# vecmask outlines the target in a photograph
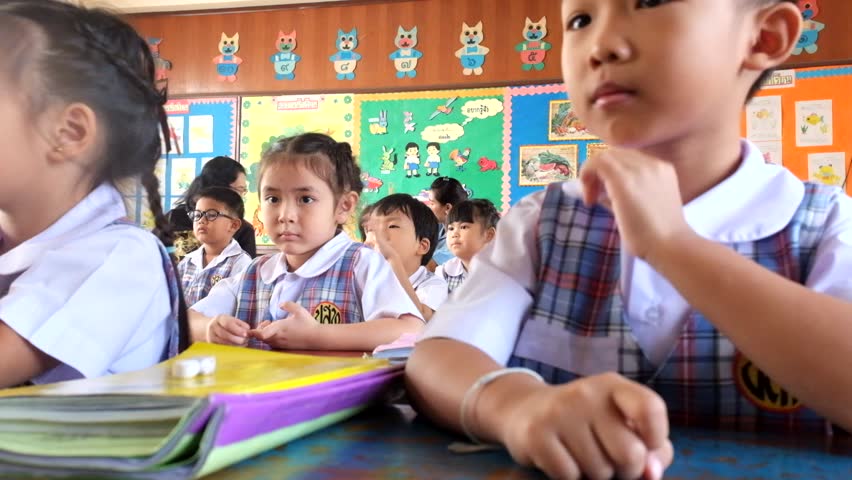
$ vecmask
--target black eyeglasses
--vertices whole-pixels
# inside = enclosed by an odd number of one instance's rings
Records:
[[[230,219],[234,219],[234,217],[230,216],[218,211],[211,209],[205,211],[194,210],[188,213],[189,218],[194,222],[199,222],[203,216],[208,222],[212,222],[221,216],[222,217]]]

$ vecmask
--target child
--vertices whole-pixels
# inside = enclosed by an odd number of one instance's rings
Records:
[[[423,322],[417,309],[398,282],[386,260],[378,253],[350,239],[341,227],[353,214],[362,188],[360,173],[348,143],[338,143],[326,135],[310,133],[277,141],[261,158],[259,178],[262,223],[281,253],[256,258],[242,275],[219,282],[207,297],[192,307],[190,317],[193,339],[218,343],[277,349],[369,350],[398,338],[402,333],[419,332]]]
[[[802,18],[795,3],[781,0],[644,2],[562,0],[564,34],[562,63],[566,86],[581,121],[613,148],[585,163],[578,183],[555,184],[521,201],[503,219],[494,244],[477,256],[466,287],[444,304],[428,326],[407,367],[410,392],[425,413],[480,440],[503,443],[519,463],[534,464],[553,477],[630,478],[659,478],[673,457],[667,422],[740,428],[827,429],[827,421],[852,429],[852,377],[836,360],[852,357],[852,281],[852,201],[835,188],[803,183],[785,169],[766,164],[755,146],[739,137],[740,113],[746,99],[758,88],[767,70],[784,63],[799,38]]]
[[[240,229],[245,211],[243,199],[236,191],[226,187],[210,187],[200,191],[194,202],[196,209],[188,214],[193,223],[193,233],[202,246],[188,254],[178,265],[178,271],[187,303],[191,305],[206,297],[212,287],[221,280],[242,273],[251,262],[251,258],[240,246],[234,238],[235,233]]]
[[[373,248],[377,248],[390,263],[397,278],[427,322],[434,312],[446,299],[448,292],[447,284],[442,278],[427,270],[425,266],[429,263],[437,241],[438,225],[434,215],[426,205],[407,194],[391,194],[372,205],[366,244]]]
[[[436,274],[447,282],[448,292],[451,293],[463,283],[467,277],[471,261],[475,255],[483,249],[494,237],[499,219],[499,215],[493,203],[486,199],[465,200],[454,207],[449,213],[447,220],[447,240],[449,248],[454,257],[436,269]]]
[[[359,222],[359,232],[361,236],[362,241],[366,239],[370,221],[374,208],[374,204],[370,204],[363,207],[360,217]]]
[[[456,179],[449,177],[439,177],[433,181],[430,188],[428,205],[435,215],[439,224],[439,231],[438,242],[433,257],[433,262],[436,266],[444,263],[454,257],[447,246],[445,225],[447,221],[447,216],[454,206],[468,199],[468,194],[463,185]]]
[[[58,1],[4,1],[0,6],[0,38],[5,47],[6,61],[0,69],[0,116],[4,123],[0,139],[6,147],[0,153],[0,378],[0,387],[91,377],[146,368],[178,352],[180,292],[172,263],[161,241],[170,246],[172,240],[162,210],[154,168],[161,155],[160,134],[168,138],[164,108],[165,96],[154,87],[154,65],[147,43],[126,23],[103,10],[88,10]],[[141,179],[149,200],[159,238],[125,220],[127,213],[116,183]]]
[[[419,171],[420,161],[419,146],[413,142],[409,142],[406,146],[406,155],[404,160],[405,162],[406,177],[420,177]]]

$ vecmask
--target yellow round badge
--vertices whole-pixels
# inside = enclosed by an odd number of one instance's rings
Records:
[[[789,413],[797,411],[803,407],[800,401],[774,382],[748,359],[737,351],[733,363],[733,374],[738,390],[752,403],[760,409],[780,413]]]
[[[332,302],[322,302],[316,306],[313,312],[313,316],[320,324],[338,324],[342,323],[342,314],[340,309]]]

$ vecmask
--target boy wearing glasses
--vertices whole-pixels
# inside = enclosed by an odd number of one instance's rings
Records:
[[[232,189],[224,187],[209,187],[200,192],[196,201],[196,210],[189,212],[189,216],[193,223],[193,233],[202,246],[185,256],[178,265],[178,271],[187,305],[192,305],[204,298],[215,284],[221,280],[243,272],[251,262],[250,256],[244,251],[233,237],[240,228],[245,211],[242,197]]]

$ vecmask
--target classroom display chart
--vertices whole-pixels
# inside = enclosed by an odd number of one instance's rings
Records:
[[[344,141],[352,143],[354,135],[353,110],[354,96],[350,94],[335,94],[333,95],[304,95],[282,96],[244,97],[241,100],[241,134],[240,159],[248,173],[248,184],[249,194],[245,197],[246,209],[246,220],[252,223],[255,229],[257,245],[272,245],[259,214],[258,178],[260,158],[263,152],[278,139],[309,132],[325,133],[340,142]]]
[[[848,66],[807,68],[776,72],[781,78],[777,81],[769,81],[757,94],[752,104],[765,106],[744,109],[742,121],[743,136],[750,136],[769,162],[782,164],[800,179],[840,186],[848,193],[852,192],[847,177],[852,159],[852,98],[847,94],[852,88],[852,67]],[[780,138],[775,134],[772,139],[755,136],[754,121],[749,115],[761,114],[765,110],[780,118]],[[781,106],[772,108],[765,107],[770,101]]]
[[[583,126],[573,111],[571,102],[561,84],[514,87],[507,88],[505,103],[505,131],[503,156],[508,161],[504,169],[510,186],[507,201],[513,205],[526,196],[542,189],[549,183],[576,178],[579,168],[588,156],[597,149],[604,147],[596,137]]]
[[[356,136],[354,142],[360,162],[364,187],[362,205],[370,204],[392,193],[407,193],[425,200],[432,182],[440,176],[449,176],[458,179],[475,198],[489,198],[500,210],[503,206],[504,178],[501,140],[503,136],[503,99],[505,88],[356,95],[355,103]]]
[[[171,149],[158,165],[156,171],[159,181],[164,211],[169,211],[185,192],[191,182],[200,172],[206,161],[217,156],[227,156],[236,159],[239,113],[237,97],[222,97],[215,98],[172,99],[165,106],[168,120]],[[123,189],[129,214],[132,220],[148,227],[153,226],[153,219],[147,208],[147,199],[143,188],[137,183],[130,188]]]

